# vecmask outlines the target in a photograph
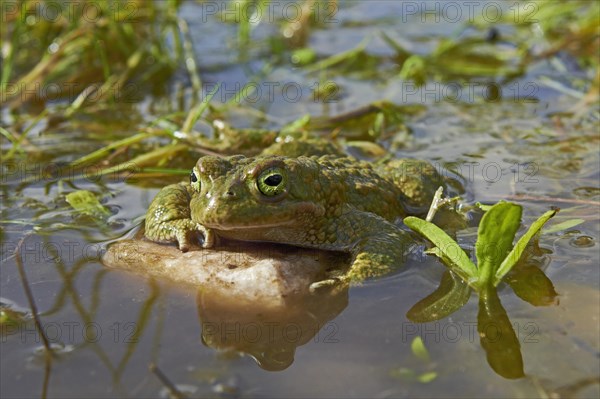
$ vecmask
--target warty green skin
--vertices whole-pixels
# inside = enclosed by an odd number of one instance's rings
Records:
[[[200,232],[204,237],[204,247],[214,246],[216,236],[237,240],[281,243],[304,247],[349,252],[353,256],[349,271],[340,280],[356,282],[387,273],[400,264],[410,242],[408,235],[395,224],[406,215],[405,204],[427,206],[440,180],[434,169],[426,162],[414,160],[402,160],[414,168],[419,168],[421,175],[409,176],[394,164],[379,166],[347,157],[323,156],[302,157],[262,156],[252,157],[234,156],[223,158],[206,156],[199,159],[195,169],[200,184],[179,183],[163,188],[153,200],[146,215],[146,237],[156,242],[177,242],[181,251],[187,251],[191,243]],[[264,170],[282,170],[287,176],[287,183],[281,194],[271,197],[262,194],[257,185],[257,179]]]

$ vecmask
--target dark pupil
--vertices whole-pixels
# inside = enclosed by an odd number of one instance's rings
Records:
[[[197,177],[194,172],[191,172],[190,176],[190,180],[192,184],[193,183],[197,182]]]
[[[266,178],[264,182],[269,186],[275,187],[276,186],[280,184],[283,178],[282,177],[280,174],[273,174]]]

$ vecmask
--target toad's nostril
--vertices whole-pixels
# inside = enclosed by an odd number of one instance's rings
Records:
[[[224,188],[226,189],[222,192],[221,196],[226,199],[233,200],[238,198],[242,198],[243,187],[242,186],[240,182],[236,180],[232,182],[228,182],[226,186]]]

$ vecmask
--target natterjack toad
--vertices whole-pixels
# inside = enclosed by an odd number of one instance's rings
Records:
[[[203,247],[213,247],[216,236],[238,240],[280,243],[312,248],[349,252],[352,256],[351,268],[341,279],[347,281],[358,281],[387,273],[402,262],[402,257],[410,243],[407,233],[398,227],[399,221],[411,210],[428,206],[435,190],[443,181],[430,164],[416,160],[396,160],[384,165],[377,165],[347,157],[325,156],[299,157],[265,156],[254,157],[234,156],[222,158],[206,156],[199,159],[190,176],[190,182],[171,185],[162,189],[152,202],[146,216],[146,237],[156,242],[177,242],[181,251],[188,251],[191,242],[201,233],[204,237]]]

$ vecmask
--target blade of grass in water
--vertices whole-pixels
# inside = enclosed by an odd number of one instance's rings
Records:
[[[176,9],[179,2],[171,1],[165,7],[163,2],[132,2],[119,8],[119,13],[114,13],[110,2],[90,1],[100,12],[98,20],[91,22],[82,17],[72,19],[67,27],[41,17],[34,26],[28,26],[23,15],[17,15],[12,28],[3,28],[2,32],[12,36],[13,46],[7,46],[9,57],[5,57],[0,80],[0,87],[6,88],[12,75],[15,89],[6,95],[14,107],[46,93],[37,93],[32,87],[50,84],[60,86],[65,82],[77,82],[77,92],[68,95],[80,96],[68,110],[67,116],[90,103],[90,94],[97,93],[92,104],[102,109],[102,103],[113,103],[112,89],[122,87],[130,78],[134,67],[128,59],[138,51],[152,59],[152,63],[139,63],[135,72],[138,83],[151,81],[154,86],[166,79],[181,59],[174,60],[173,55],[182,54],[169,50],[173,47],[167,45],[168,41],[160,31],[177,25],[175,17],[158,19],[163,11]],[[83,4],[76,3],[77,12],[82,10]],[[20,49],[20,44],[34,45]],[[32,64],[28,61],[36,59],[38,63]],[[40,10],[30,10],[33,15]],[[60,96],[68,94],[64,91]],[[134,7],[135,15],[131,14]]]
[[[14,29],[12,33],[10,44],[7,47],[7,52],[3,60],[2,70],[0,80],[0,93],[5,93],[6,87],[8,83],[12,71],[14,56],[15,49],[17,45],[17,38],[19,37],[22,23],[20,18],[17,18]]]
[[[156,136],[155,134],[149,133],[141,133],[112,143],[102,148],[84,156],[72,162],[70,166],[76,167],[95,162],[100,159],[109,155],[113,150],[121,147],[128,146],[141,141],[147,138]]]
[[[105,48],[105,44],[103,40],[99,39],[96,39],[95,43],[96,49],[99,55],[101,62],[103,70],[104,79],[106,80],[110,77],[111,73],[110,65],[108,61],[108,59]]]
[[[576,218],[574,219],[570,219],[560,223],[554,225],[546,229],[541,230],[544,235],[545,234],[555,233],[563,230],[567,230],[585,222],[585,219]],[[565,212],[561,208],[561,214]]]
[[[226,101],[226,104],[240,104],[243,98],[251,96],[254,92],[256,87],[258,87],[256,80],[263,76],[268,75],[272,68],[271,64],[267,63],[256,76],[251,78],[249,82],[242,87],[236,94]],[[252,88],[252,90],[248,90],[248,88]]]
[[[25,152],[21,146],[22,143],[25,139],[30,131],[35,126],[48,115],[50,109],[45,108],[29,125],[25,131],[19,135],[14,135],[5,129],[0,126],[0,133],[9,139],[14,146],[7,152],[7,154],[2,156],[2,160],[6,161],[14,157],[15,152]]]
[[[181,132],[185,134],[189,134],[193,126],[200,117],[204,111],[208,106],[213,97],[217,92],[220,88],[220,84],[214,88],[212,92],[207,95],[203,100],[190,111],[182,127]]]
[[[166,159],[168,157],[180,152],[188,149],[190,145],[184,144],[172,144],[167,146],[161,147],[153,151],[138,156],[126,162],[104,169],[97,174],[101,176],[105,176],[114,173],[131,172],[135,172],[139,171],[141,166]]]
[[[144,50],[140,49],[130,56],[127,60],[127,66],[125,70],[118,75],[116,74],[111,75],[102,85],[98,90],[99,94],[97,101],[107,98],[109,93],[118,93],[125,85],[125,84],[134,70],[138,67],[144,53]],[[65,112],[65,117],[70,117],[81,108],[88,96],[92,94],[94,90],[90,91],[84,90],[68,108]]]
[[[305,71],[309,73],[329,68],[333,66],[346,60],[351,59],[355,57],[364,50],[371,39],[371,37],[367,36],[354,48],[344,52],[331,56],[320,61],[306,68]]]
[[[244,59],[246,55],[246,51],[251,41],[251,34],[253,27],[259,24],[263,15],[265,15],[268,4],[271,0],[260,0],[256,1],[244,0],[235,0],[235,8],[240,12],[236,15],[235,19],[238,24],[238,47],[241,53],[241,58]],[[257,11],[255,13],[251,13],[252,9]]]
[[[250,40],[250,31],[251,31],[249,10],[250,0],[235,0],[232,2],[236,3],[236,7],[239,12],[237,16],[238,28],[238,44],[240,49],[244,49],[249,44]]]
[[[202,84],[196,61],[188,25],[184,19],[178,17],[177,24],[183,37],[183,45],[184,63],[192,84],[193,101],[197,101],[199,95],[202,91]]]

